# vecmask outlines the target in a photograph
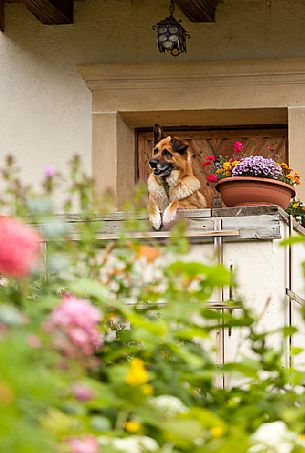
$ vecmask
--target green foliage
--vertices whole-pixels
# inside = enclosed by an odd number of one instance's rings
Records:
[[[230,285],[232,277],[229,271],[215,263],[207,264],[187,261],[188,244],[183,225],[178,225],[167,245],[159,249],[155,243],[144,243],[129,240],[130,230],[147,230],[147,224],[137,221],[137,206],[127,206],[134,214],[127,222],[126,231],[116,243],[106,243],[98,239],[101,230],[100,213],[94,212],[90,196],[90,180],[81,174],[79,159],[72,161],[71,187],[67,188],[64,208],[68,215],[75,202],[83,208],[82,216],[66,218],[54,215],[54,202],[59,175],[48,176],[43,184],[43,193],[39,196],[31,189],[23,190],[17,181],[11,158],[2,173],[7,185],[3,192],[2,210],[9,208],[13,199],[13,213],[27,215],[27,220],[40,227],[47,241],[42,269],[24,282],[7,281],[0,291],[0,450],[7,453],[74,452],[68,439],[95,436],[101,453],[138,452],[156,451],[166,453],[199,452],[304,452],[305,412],[304,371],[283,368],[283,351],[274,349],[269,337],[275,332],[263,332],[253,314],[238,301],[227,301],[239,310],[215,310],[208,305],[215,289]],[[89,363],[88,357],[75,359],[64,355],[54,343],[54,335],[44,326],[65,292],[89,301],[100,310],[103,319],[97,324],[104,343]],[[241,331],[247,347],[242,358],[223,365],[215,364],[215,336],[220,327]],[[267,423],[272,427],[281,426],[281,436],[256,439],[252,435]],[[278,332],[285,338],[296,331],[283,329]],[[142,208],[142,197],[140,193],[136,198]],[[293,354],[301,354],[301,349],[294,349]],[[228,384],[222,389],[223,380]],[[79,393],[74,389],[81,385]],[[288,444],[285,450],[279,447]]]
[[[305,208],[303,203],[299,200],[294,198],[295,199],[292,199],[286,211],[289,215],[292,215],[303,227],[305,224]]]

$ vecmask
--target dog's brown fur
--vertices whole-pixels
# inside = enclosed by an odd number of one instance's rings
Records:
[[[154,138],[155,144],[153,157],[150,161],[150,165],[154,164],[158,173],[158,167],[167,168],[167,174],[159,176],[152,171],[148,179],[148,190],[149,194],[148,207],[148,213],[150,222],[156,231],[160,228],[163,223],[164,228],[169,229],[173,223],[177,220],[177,210],[180,208],[185,209],[204,208],[208,206],[205,197],[199,192],[200,186],[200,181],[193,174],[191,155],[186,142],[176,137],[172,138],[169,136],[165,138],[162,130],[157,124],[154,129]],[[164,211],[162,217],[160,211]]]

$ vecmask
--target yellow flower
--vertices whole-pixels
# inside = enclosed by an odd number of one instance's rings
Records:
[[[294,208],[298,208],[299,206],[299,204],[297,203],[293,203],[292,207]]]
[[[231,172],[230,171],[226,171],[226,176],[231,176]]]
[[[223,163],[223,168],[226,170],[231,170],[232,168],[232,167],[230,162],[227,162]]]
[[[129,421],[124,424],[124,426],[125,430],[130,433],[138,433],[141,427],[140,423],[139,423],[135,421]]]
[[[286,163],[282,162],[281,165],[281,167],[285,169],[289,169],[288,165]]]
[[[220,437],[223,433],[223,429],[219,426],[214,426],[216,427],[211,428],[210,432],[212,437],[215,438],[216,438]]]
[[[135,358],[131,361],[131,365],[128,371],[126,379],[126,383],[129,385],[135,385],[146,384],[148,381],[148,374],[144,366],[144,362],[139,359]]]
[[[144,384],[144,386],[143,384],[141,388],[143,393],[143,394],[147,395],[151,395],[153,392],[153,387],[149,384]]]
[[[222,169],[217,169],[215,173],[217,174],[221,174],[225,171]]]
[[[231,163],[232,167],[233,167],[240,163],[240,161],[236,160]]]
[[[305,441],[305,433],[300,434],[298,435],[298,439],[302,441]]]

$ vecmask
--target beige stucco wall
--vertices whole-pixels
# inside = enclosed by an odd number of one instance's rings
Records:
[[[289,300],[286,296],[286,289],[290,285],[289,276],[288,246],[281,246],[281,240],[263,241],[237,241],[231,242],[225,241],[223,245],[223,263],[228,268],[232,266],[237,287],[233,289],[233,298],[240,300],[258,316],[258,327],[263,330],[276,332],[267,339],[275,349],[284,347],[284,363],[288,367],[290,351],[289,341],[283,343],[283,336],[277,330],[290,325],[288,312],[289,308]],[[216,337],[214,344],[216,351],[216,360],[221,363],[223,359],[226,363],[238,359],[244,355],[251,356],[247,335],[247,329],[238,329],[234,328],[229,332],[227,328],[221,333],[223,341]],[[304,280],[302,272],[302,264],[304,260],[304,244],[295,244],[292,248],[291,271],[291,290],[303,298],[304,290]],[[292,346],[304,348],[304,338],[305,328],[301,308],[296,302],[292,301],[292,324],[300,330],[292,337]],[[190,252],[184,259],[211,263],[214,250],[211,244],[205,243],[201,244],[192,244]],[[304,369],[305,359],[305,352],[293,358],[293,362]],[[286,223],[280,222],[281,234],[283,238],[289,238],[289,228]],[[229,299],[229,288],[224,288],[224,301]],[[233,380],[227,379],[226,386],[236,382],[236,375]],[[213,297],[212,301],[218,301],[221,299]]]
[[[0,35],[0,154],[14,153],[22,164],[23,172],[29,179],[37,180],[44,166],[48,164],[62,169],[64,163],[74,153],[82,154],[86,170],[91,172],[91,146],[92,136],[91,113],[91,94],[76,69],[77,63],[124,62],[173,61],[173,57],[158,54],[151,26],[167,14],[167,0],[88,0],[84,2],[75,2],[75,24],[71,26],[44,26],[31,15],[22,4],[6,5],[6,32]],[[179,57],[179,61],[188,60],[215,60],[305,56],[305,4],[301,0],[225,0],[218,7],[216,24],[192,24],[178,10],[175,16],[183,18],[184,26],[192,35],[188,43],[188,53]]]

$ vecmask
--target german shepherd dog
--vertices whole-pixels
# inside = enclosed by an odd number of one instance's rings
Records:
[[[205,197],[199,192],[200,186],[200,181],[193,174],[191,155],[186,142],[176,137],[165,136],[160,126],[156,124],[154,128],[154,145],[153,156],[149,162],[152,172],[148,179],[148,190],[149,194],[148,207],[148,212],[149,220],[155,230],[159,230],[163,224],[164,228],[168,229],[174,224],[177,219],[177,212],[179,208],[183,209],[206,208],[207,204]]]

